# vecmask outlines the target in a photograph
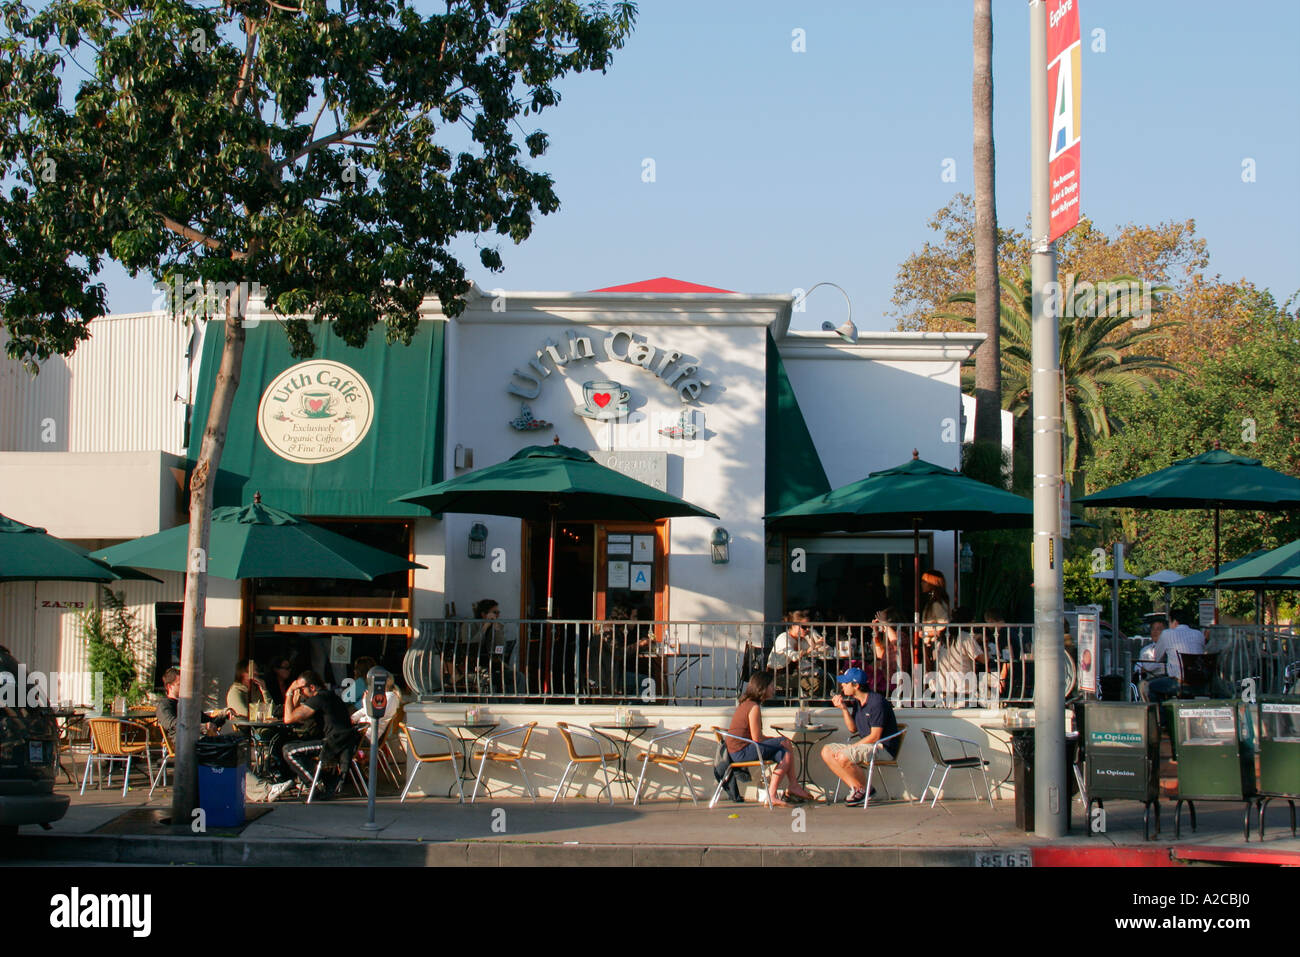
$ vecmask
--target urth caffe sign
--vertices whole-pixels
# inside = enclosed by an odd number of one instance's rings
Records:
[[[699,360],[670,348],[659,347],[627,329],[613,329],[601,340],[605,359],[622,362],[645,369],[676,390],[682,403],[693,402],[710,383],[702,378]],[[599,358],[593,348],[593,339],[570,331],[564,346],[548,338],[525,369],[514,369],[508,389],[510,394],[526,399],[534,399],[540,394],[542,381],[565,368],[572,362]]]

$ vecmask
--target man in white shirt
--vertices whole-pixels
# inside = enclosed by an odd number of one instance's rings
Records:
[[[777,637],[768,660],[768,667],[778,674],[778,690],[788,695],[793,693],[791,668],[797,668],[800,690],[807,696],[815,696],[820,690],[819,670],[813,659],[816,655],[825,653],[826,647],[824,640],[812,631],[809,623],[810,615],[807,611],[797,610],[786,614],[787,630]]]
[[[1205,638],[1202,632],[1183,623],[1192,617],[1183,609],[1171,609],[1169,616],[1170,626],[1160,634],[1154,649],[1154,662],[1165,662],[1167,677],[1157,677],[1144,682],[1144,696],[1149,700],[1159,701],[1177,694],[1182,674],[1178,653],[1191,654],[1203,654],[1205,650]]]

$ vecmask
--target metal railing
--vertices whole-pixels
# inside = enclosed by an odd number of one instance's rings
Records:
[[[424,699],[471,703],[509,702],[716,705],[734,702],[751,673],[782,662],[772,654],[778,637],[788,629],[785,622],[500,619],[495,621],[424,619],[403,664],[405,683]],[[838,623],[813,623],[798,660],[776,668],[776,704],[824,707],[838,690],[834,678],[853,666],[865,670],[868,686],[889,696],[896,706],[945,708],[1028,703],[1033,697],[1032,624],[917,626],[909,623]]]
[[[1241,693],[1243,680],[1253,679],[1256,693],[1280,694],[1294,691],[1296,682],[1300,679],[1300,635],[1294,627],[1244,625],[1240,626],[1212,626],[1205,628],[1207,652],[1220,654],[1217,664],[1218,676],[1229,686],[1233,695]]]

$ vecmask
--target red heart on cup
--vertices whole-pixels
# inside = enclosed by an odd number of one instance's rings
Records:
[[[308,399],[308,406],[310,412],[319,412],[323,407],[325,403],[325,399]]]
[[[592,395],[592,400],[598,407],[603,408],[610,402],[612,397],[609,393],[596,393]]]

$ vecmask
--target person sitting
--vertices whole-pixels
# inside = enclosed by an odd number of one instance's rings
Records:
[[[793,674],[798,674],[798,692],[801,697],[812,697],[820,693],[822,676],[815,658],[826,654],[828,648],[821,636],[813,632],[809,624],[810,616],[806,610],[792,610],[785,615],[786,630],[776,638],[772,652],[766,665],[779,677],[786,695],[792,694]]]
[[[303,791],[310,790],[316,766],[307,767],[312,758],[316,758],[320,768],[320,782],[323,788],[323,797],[328,798],[336,794],[344,782],[359,740],[359,734],[352,726],[349,710],[339,697],[326,687],[319,674],[309,670],[300,675],[290,686],[284,705],[284,722],[297,730],[297,740],[285,744],[281,753]],[[292,779],[273,786],[268,795],[268,801],[274,801],[296,781]]]
[[[272,704],[273,714],[278,718],[282,716],[283,703],[287,695],[289,687],[294,677],[291,659],[286,656],[280,656],[273,659],[268,672],[268,697]]]
[[[774,694],[774,673],[770,670],[762,670],[751,676],[742,694],[728,730],[731,734],[757,743],[758,747],[738,741],[733,737],[724,738],[731,763],[757,761],[761,752],[763,760],[775,761],[777,765],[770,780],[768,798],[774,807],[790,807],[789,803],[779,797],[782,781],[787,783],[785,794],[802,801],[814,799],[812,794],[802,787],[794,778],[793,759],[793,745],[784,737],[763,737],[761,704]]]
[[[375,658],[368,656],[361,656],[356,659],[353,665],[353,672],[352,679],[346,683],[340,695],[341,700],[355,712],[361,709],[362,705],[363,695],[368,687],[367,678],[368,672],[378,664]]]
[[[265,685],[257,673],[255,662],[241,660],[237,665],[234,682],[227,691],[226,698],[227,711],[234,717],[249,718],[250,704],[269,701],[269,696]]]
[[[1181,683],[1182,671],[1179,654],[1203,654],[1205,650],[1205,637],[1202,632],[1185,624],[1192,617],[1186,608],[1170,608],[1169,619],[1171,626],[1160,634],[1155,644],[1153,659],[1156,663],[1165,662],[1166,675],[1162,677],[1153,677],[1143,683],[1142,693],[1145,700],[1160,702],[1177,694]]]
[[[946,580],[942,572],[932,569],[923,573],[921,581],[922,599],[921,618],[922,626],[921,633],[927,658],[932,662],[937,651],[937,643],[945,636],[945,625],[949,622],[951,615],[951,601],[946,590]]]
[[[385,699],[385,709],[379,720],[378,737],[381,742],[393,721],[403,722],[404,718],[402,699],[394,676],[390,673],[386,682]],[[351,715],[351,722],[365,732],[367,739],[373,743],[376,737],[369,711],[371,692],[367,679],[363,674],[361,681],[365,686],[360,705]]]
[[[176,739],[179,711],[179,699],[181,679],[179,668],[172,667],[163,673],[163,682],[165,695],[157,704],[155,715],[157,723],[174,743]],[[223,710],[201,713],[202,722],[201,733],[215,734],[217,730],[234,713],[228,708]]]
[[[977,638],[972,629],[964,628],[939,647],[936,663],[940,688],[945,706],[960,706],[967,696],[964,692],[969,692],[972,699],[978,695],[978,690],[975,686],[977,670],[986,664],[987,658],[985,643]],[[971,624],[971,616],[967,609],[959,607],[952,611],[950,624]]]
[[[832,704],[840,710],[846,727],[857,740],[846,743],[832,743],[824,746],[821,753],[826,764],[851,790],[846,802],[847,806],[861,806],[867,798],[866,779],[860,766],[867,764],[879,749],[892,758],[897,757],[898,738],[879,744],[881,740],[897,733],[898,727],[893,709],[889,701],[880,693],[868,691],[864,685],[866,677],[861,669],[851,668],[835,679],[843,692],[832,697]]]

